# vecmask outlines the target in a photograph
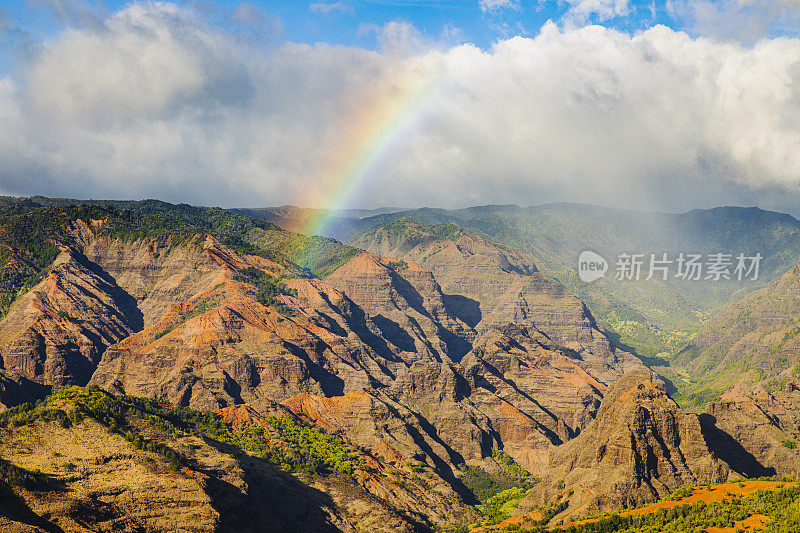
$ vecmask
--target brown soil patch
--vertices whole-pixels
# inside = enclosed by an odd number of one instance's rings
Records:
[[[785,482],[764,481],[752,480],[739,483],[729,483],[696,488],[691,496],[675,501],[670,500],[661,502],[637,509],[621,513],[623,516],[628,515],[647,513],[654,511],[660,508],[672,508],[680,505],[697,503],[702,501],[706,503],[717,503],[732,496],[742,496],[751,494],[758,490],[777,490],[789,484]]]

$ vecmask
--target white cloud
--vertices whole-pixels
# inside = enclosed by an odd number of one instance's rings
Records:
[[[533,38],[518,37],[498,42],[490,51],[467,45],[431,48],[413,27],[402,24],[381,28],[382,53],[341,46],[286,44],[273,50],[235,38],[190,9],[150,3],[134,5],[104,20],[102,29],[71,29],[45,45],[16,78],[0,78],[0,190],[10,193],[129,198],[155,197],[198,204],[247,205],[310,204],[332,197],[366,171],[358,195],[359,205],[459,205],[496,202],[536,203],[556,199],[671,209],[742,201],[781,191],[798,192],[800,182],[800,39],[761,40],[752,47],[692,37],[660,26],[632,36],[596,26],[564,31],[549,23]]]
[[[627,15],[630,9],[629,0],[566,0],[570,6],[564,16],[564,20],[571,25],[583,25],[590,20],[594,18],[597,22],[602,22],[613,18]]]
[[[479,0],[479,6],[482,12],[493,12],[497,11],[501,9],[513,9],[518,10],[520,6],[518,0]]]
[[[428,39],[412,24],[402,21],[392,21],[382,26],[374,24],[362,24],[358,31],[359,36],[375,33],[381,52],[395,56],[408,56],[422,53],[436,45],[433,40]],[[445,27],[440,38],[445,39],[451,36],[447,33],[449,27]]]
[[[326,14],[334,12],[340,12],[353,13],[354,9],[352,6],[348,5],[341,1],[330,3],[323,3],[321,2],[309,4],[309,7],[312,12]]]
[[[110,19],[101,31],[68,31],[58,43],[47,48],[30,68],[28,80],[31,88],[29,95],[35,113],[41,117],[57,118],[70,125],[91,126],[107,126],[147,117],[154,121],[172,119],[177,108],[189,102],[201,101],[210,105],[238,104],[253,91],[247,68],[233,58],[238,52],[234,43],[205,29],[203,23],[192,14],[173,5],[135,5],[121,14]]]
[[[734,39],[746,42],[753,42],[758,39],[773,34],[779,35],[788,31],[795,35],[800,19],[800,0],[669,0],[666,6],[673,16],[684,21],[693,32],[713,37],[725,39]]]

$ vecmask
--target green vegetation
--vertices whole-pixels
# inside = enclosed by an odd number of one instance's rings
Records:
[[[525,495],[540,479],[532,475],[521,467],[505,451],[495,449],[492,453],[492,458],[496,465],[498,471],[492,475],[479,466],[463,464],[459,466],[461,473],[460,478],[462,482],[474,495],[482,503],[476,507],[484,518],[476,525],[487,525],[499,523],[511,514]]]
[[[552,531],[548,526],[549,522],[557,515],[567,509],[569,502],[565,499],[542,510],[542,517],[538,520],[528,519],[524,521],[524,527],[516,525],[503,528],[499,531],[510,531],[530,533],[546,533]]]
[[[132,241],[144,239],[152,239],[159,243],[166,244],[171,248],[196,239],[201,230],[199,228],[171,218],[167,215],[158,213],[146,216],[141,216],[130,211],[110,210],[106,213],[97,211],[96,215],[108,221],[103,228],[102,234],[128,241]],[[202,244],[200,240],[195,240],[196,245]]]
[[[168,408],[151,399],[112,395],[92,386],[85,388],[72,386],[64,388],[34,405],[27,403],[0,413],[0,428],[14,428],[40,422],[56,422],[65,427],[81,423],[85,418],[92,418],[107,428],[110,432],[119,434],[138,448],[159,455],[170,468],[177,470],[184,466],[191,466],[191,459],[162,442],[143,436],[141,429],[142,425],[161,430],[166,435],[195,435],[232,445],[251,455],[264,459],[288,471],[304,471],[308,473],[324,475],[335,473],[351,475],[357,470],[367,468],[358,449],[339,438],[288,417],[269,417],[267,427],[251,426],[241,430],[231,429],[217,414],[180,407]]]
[[[13,301],[39,283],[48,274],[48,269],[59,253],[59,246],[69,243],[68,229],[73,222],[79,219],[86,221],[104,219],[106,223],[102,230],[103,234],[124,239],[153,238],[173,246],[191,239],[198,233],[198,229],[170,219],[162,215],[143,217],[129,211],[123,211],[91,205],[75,205],[63,207],[45,207],[33,208],[30,204],[0,205],[0,314],[4,316]]]
[[[35,223],[30,220],[20,220],[16,226],[29,244],[41,243],[43,256],[35,268],[35,273],[49,265],[57,254],[57,247],[50,246],[50,241],[65,235],[66,222],[80,218],[86,221],[103,219],[107,222],[102,231],[110,236],[131,240],[141,238],[154,238],[168,245],[168,250],[177,244],[189,241],[199,234],[208,233],[238,252],[267,258],[287,267],[296,268],[308,276],[325,277],[361,252],[332,239],[316,236],[310,237],[285,231],[267,221],[254,219],[219,208],[196,207],[183,204],[172,204],[155,200],[134,201],[76,200],[38,197],[26,198],[0,197],[0,226],[4,227],[18,217],[35,219]],[[4,242],[16,249],[0,231],[0,266],[5,265]]]
[[[695,532],[710,527],[733,527],[735,523],[755,514],[762,514],[773,519],[761,530],[767,533],[795,531],[800,530],[800,490],[795,486],[777,491],[758,491],[751,496],[742,498],[733,496],[720,503],[700,503],[689,505],[682,505],[672,509],[662,509],[653,513],[621,517],[616,514],[597,522],[562,530],[572,533],[603,533],[608,532],[631,533],[655,533],[659,532],[670,533]]]
[[[717,372],[708,371],[698,376],[698,372],[689,373],[681,368],[680,364],[672,360],[673,366],[654,368],[658,373],[669,380],[677,389],[669,391],[672,398],[686,411],[695,412],[702,410],[708,402],[718,401],[723,393],[729,388],[730,384],[749,372],[755,375],[759,380],[763,378],[763,370],[746,361],[742,361],[731,364]],[[691,358],[697,351],[697,347],[690,346],[685,350],[681,352],[680,357]]]
[[[690,486],[684,486],[680,487],[673,491],[667,499],[669,500],[678,501],[688,497],[693,494],[693,488]]]
[[[242,253],[261,256],[288,267],[297,267],[309,277],[325,277],[360,253],[360,250],[346,246],[334,240],[318,236],[307,236],[282,230],[270,222],[255,219],[218,208],[201,208],[184,205],[175,206],[171,204],[157,203],[156,207],[163,210],[171,217],[186,221],[209,232],[225,244]],[[154,207],[148,206],[147,213]]]
[[[52,263],[59,253],[58,244],[64,241],[66,234],[66,226],[72,217],[70,213],[65,213],[60,210],[48,209],[17,215],[0,214],[0,313],[4,316],[13,301],[20,295],[25,293],[42,280],[46,274],[46,268]]]
[[[462,228],[456,224],[452,223],[446,223],[446,224],[427,226],[426,229],[428,229],[439,238],[456,241],[464,235],[464,232]]]
[[[136,412],[143,413],[151,423],[159,424],[159,420],[164,420],[173,427],[185,432],[208,437],[237,447],[252,455],[269,461],[289,471],[305,471],[311,473],[326,474],[334,472],[352,474],[354,470],[366,468],[356,447],[346,443],[338,437],[326,434],[313,427],[286,417],[271,417],[267,419],[270,427],[250,426],[242,430],[234,430],[227,426],[217,414],[180,407],[166,409],[153,400],[139,398],[121,397],[123,401],[136,406]]]
[[[353,245],[362,245],[383,235],[387,236],[394,242],[401,243],[405,246],[411,247],[433,237],[439,239],[456,241],[462,237],[465,232],[459,225],[452,223],[426,225],[411,217],[403,217],[382,227],[378,227],[360,237]]]
[[[364,469],[366,465],[355,447],[346,445],[340,438],[323,433],[316,429],[287,417],[276,418],[270,417],[269,422],[277,432],[281,441],[289,445],[288,451],[284,457],[284,463],[295,469],[301,468],[307,471],[318,473],[323,473],[331,471],[345,474],[352,475],[355,469]]]
[[[52,482],[50,478],[40,472],[28,470],[17,466],[0,457],[0,480],[12,485],[19,486],[31,490],[47,488]]]
[[[156,257],[167,254],[176,246],[186,244],[202,247],[202,235],[208,233],[240,253],[262,256],[307,276],[326,276],[357,255],[360,251],[324,237],[309,237],[284,231],[268,222],[256,220],[217,208],[204,208],[172,204],[151,200],[139,202],[83,201],[37,197],[29,199],[0,197],[0,318],[4,317],[14,301],[44,279],[59,252],[59,247],[70,243],[69,227],[78,219],[88,223],[93,220],[103,220],[101,235],[126,240],[150,240],[149,250]],[[280,281],[253,268],[242,276],[255,286],[256,299],[288,316],[293,313],[276,298],[279,294],[294,294]],[[201,306],[153,336],[155,341],[203,311]],[[59,316],[68,320],[68,315],[62,311]]]
[[[232,430],[217,414],[180,407],[168,409],[149,399],[122,397],[125,401],[135,405],[138,411],[150,422],[157,425],[166,422],[168,429],[178,429],[184,432],[206,437],[235,446],[256,457],[264,459],[289,471],[305,471],[309,473],[325,474],[333,472],[352,474],[355,469],[364,468],[364,464],[356,448],[347,444],[339,438],[325,433],[287,417],[268,417],[268,428],[255,425],[239,430]]]
[[[394,239],[400,238],[409,240],[414,243],[419,242],[419,239],[424,236],[426,228],[413,218],[409,217],[402,217],[389,224],[385,228],[379,228],[379,231],[385,231],[388,236]]]
[[[282,314],[292,316],[293,312],[276,297],[279,295],[297,296],[296,291],[290,289],[279,279],[272,276],[261,270],[252,267],[248,267],[240,271],[241,276],[236,277],[237,280],[252,284],[255,288],[255,298],[258,302],[267,307],[272,307]]]
[[[504,451],[497,449],[492,449],[492,457],[499,467],[499,473],[502,478],[512,480],[520,486],[527,490],[540,482],[540,478],[531,474],[516,463],[513,458]]]
[[[358,249],[344,246],[332,239],[326,239],[322,237],[314,236],[309,238],[291,254],[297,264],[311,272],[318,277],[324,278],[361,253]]]
[[[186,458],[168,446],[142,436],[135,425],[130,423],[129,417],[133,416],[141,419],[148,420],[135,405],[135,400],[124,397],[115,397],[95,387],[84,388],[78,387],[66,387],[34,405],[27,403],[0,413],[0,427],[7,428],[19,427],[39,422],[55,422],[66,428],[81,422],[86,418],[91,418],[108,428],[110,432],[122,435],[137,448],[158,454],[175,470],[188,463]],[[164,429],[166,424],[158,423],[156,425]]]
[[[397,271],[403,271],[408,269],[408,265],[405,260],[401,260],[397,261],[389,262],[387,266],[391,269]]]
[[[483,503],[476,507],[485,519],[481,521],[479,525],[490,525],[500,523],[511,515],[528,491],[520,487],[514,487],[500,492],[490,497]]]
[[[688,344],[691,334],[699,329],[708,318],[708,314],[691,308],[685,301],[672,302],[670,307],[660,312],[665,316],[682,317],[679,322],[656,321],[648,317],[649,313],[636,308],[630,303],[636,299],[629,297],[626,292],[631,289],[620,286],[621,282],[611,279],[600,282],[614,286],[599,290],[597,286],[582,282],[572,267],[555,269],[544,266],[543,271],[561,282],[574,294],[587,304],[601,328],[605,330],[618,346],[645,357],[651,357],[661,354],[676,354]],[[626,294],[618,296],[616,291]]]
[[[493,449],[492,458],[497,467],[497,473],[490,474],[480,467],[472,465],[460,465],[461,474],[460,479],[464,484],[482,503],[476,507],[483,517],[475,526],[482,525],[490,525],[500,523],[511,515],[520,502],[534,485],[540,482],[540,478],[533,476],[521,467],[503,450]]]
[[[542,520],[525,522],[521,527],[517,525],[501,530],[525,533],[543,533],[547,531],[569,533],[699,533],[710,527],[724,527],[733,528],[735,523],[757,514],[766,516],[771,520],[759,530],[768,533],[782,533],[792,531],[800,531],[800,487],[795,483],[787,483],[784,487],[773,491],[759,490],[748,496],[739,496],[731,493],[719,503],[699,503],[678,505],[672,508],[661,508],[649,513],[622,515],[618,514],[604,515],[595,521],[576,526],[547,528],[546,525],[556,514],[546,513]],[[691,486],[675,492],[669,499],[681,499],[692,492]]]
[[[461,472],[460,479],[462,482],[479,501],[484,502],[496,494],[502,491],[514,487],[512,483],[503,484],[479,466],[462,464],[459,468]]]
[[[412,220],[420,227],[429,228],[444,224],[456,224],[465,230],[531,254],[542,272],[559,280],[588,306],[600,327],[608,332],[618,346],[634,351],[661,375],[670,366],[674,372],[668,376],[682,396],[680,404],[695,407],[717,396],[719,387],[706,378],[708,371],[693,364],[692,352],[680,353],[692,338],[725,303],[739,300],[792,268],[800,255],[800,223],[790,216],[758,209],[729,207],[678,214],[653,213],[571,204],[552,204],[528,207],[509,205],[480,206],[457,210],[423,209],[379,215],[363,219],[350,230],[354,235],[363,234],[365,239],[395,222]],[[721,250],[751,255],[757,252],[763,256],[758,280],[736,281],[683,281],[675,278],[647,280],[648,253],[667,253],[670,259],[690,250],[712,253]],[[605,278],[589,284],[582,282],[576,272],[576,259],[583,250],[594,250],[610,262]],[[645,253],[641,281],[627,282],[614,279],[614,258],[621,253]]]
[[[792,439],[786,439],[781,442],[782,445],[788,449],[795,449],[796,447],[796,442]]]
[[[174,330],[187,321],[208,311],[215,308],[219,305],[220,298],[216,296],[210,296],[195,300],[193,309],[185,313],[181,313],[177,321],[163,330],[155,334],[153,338],[153,341],[157,340],[170,332]]]

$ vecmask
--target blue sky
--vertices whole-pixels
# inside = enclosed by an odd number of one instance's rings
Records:
[[[178,0],[165,2],[204,13],[218,27],[256,37],[268,46],[288,42],[312,44],[322,43],[380,50],[380,29],[393,22],[406,23],[426,44],[447,47],[468,42],[486,50],[499,40],[515,36],[534,37],[546,21],[554,21],[562,26],[596,24],[633,34],[658,24],[695,34],[701,33],[685,15],[667,7],[667,0],[560,0],[556,1],[518,0],[336,0],[302,1]],[[19,65],[20,57],[33,52],[37,44],[58,38],[64,30],[102,25],[103,20],[134,3],[128,0],[1,0],[0,5],[0,74],[11,74]],[[624,5],[623,14],[601,14],[590,12],[577,18],[570,15],[581,5],[615,6]],[[786,27],[770,27],[769,34],[787,34]],[[677,0],[685,6],[696,0]]]
[[[330,43],[375,46],[375,35],[363,30],[370,26],[382,26],[391,21],[402,21],[411,23],[428,38],[439,39],[444,32],[455,30],[461,34],[463,41],[473,43],[483,48],[490,46],[496,40],[514,35],[534,35],[548,19],[558,20],[569,8],[567,3],[551,2],[521,1],[518,8],[502,8],[491,11],[482,10],[477,1],[352,1],[342,0],[338,2],[266,2],[262,4],[266,9],[280,17],[284,24],[285,38],[292,40],[311,43],[319,41]],[[649,8],[643,3],[636,3],[633,7],[634,14],[630,17],[619,17],[614,20],[606,21],[610,26],[634,30],[652,24]],[[322,12],[319,7],[327,5],[342,6],[326,13]],[[658,22],[667,22],[663,8]]]
[[[548,20],[560,21],[568,12],[572,4],[562,1],[541,1],[521,0],[506,7],[482,10],[479,0],[435,0],[431,1],[399,0],[378,1],[360,0],[324,0],[308,2],[253,1],[245,3],[235,0],[222,0],[207,2],[172,2],[182,6],[191,6],[213,13],[221,24],[243,4],[260,10],[261,28],[276,40],[313,44],[322,42],[374,49],[378,47],[376,32],[370,29],[384,27],[389,21],[411,23],[427,39],[452,44],[456,41],[473,43],[483,48],[489,47],[498,40],[515,35],[532,36]],[[77,0],[6,0],[0,4],[8,17],[34,41],[51,38],[66,27],[84,24],[90,16],[102,17],[124,8],[129,2],[122,0],[106,0],[102,2]],[[665,3],[634,0],[628,4],[627,14],[606,19],[591,14],[587,21],[630,32],[635,32],[660,23],[681,30],[681,22],[670,16]]]

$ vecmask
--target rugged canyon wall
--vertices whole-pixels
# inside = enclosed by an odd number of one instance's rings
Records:
[[[358,481],[363,500],[388,501],[397,512],[396,527],[438,527],[467,512],[470,497],[458,479],[459,464],[489,465],[494,450],[503,450],[521,466],[544,480],[524,501],[521,510],[549,503],[564,490],[572,491],[567,514],[599,511],[656,500],[683,484],[725,479],[730,473],[746,475],[757,467],[788,473],[795,456],[780,442],[799,436],[793,408],[797,393],[715,404],[702,416],[683,414],[637,357],[614,347],[597,326],[587,308],[560,283],[540,273],[529,257],[453,226],[432,230],[408,221],[362,240],[367,251],[350,256],[323,279],[311,277],[288,258],[228,245],[203,232],[180,237],[108,233],[102,220],[75,220],[57,258],[37,284],[14,301],[0,325],[0,402],[7,406],[34,399],[68,384],[92,384],[115,393],[154,398],[169,404],[223,412],[234,421],[242,417],[253,423],[277,410],[342,437],[363,449],[382,469],[408,473],[406,485],[390,485],[382,478]],[[424,482],[412,482],[411,463],[427,473]],[[724,454],[727,438],[741,443],[738,454]],[[345,501],[346,488],[326,487],[340,496]]]
[[[570,506],[557,519],[578,515],[589,515],[658,501],[682,485],[722,482],[730,475],[730,468],[711,452],[704,437],[698,417],[681,411],[647,369],[628,373],[613,385],[604,399],[597,416],[579,436],[559,448],[552,454],[547,473],[542,480],[521,503],[516,512],[522,514],[531,509],[567,497]]]

